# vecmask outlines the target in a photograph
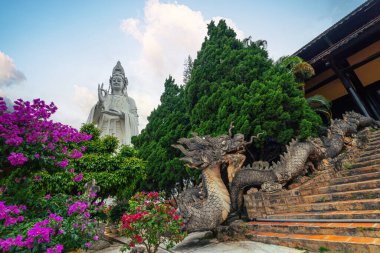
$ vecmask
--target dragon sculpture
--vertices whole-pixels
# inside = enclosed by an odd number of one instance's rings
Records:
[[[184,219],[185,229],[189,232],[213,230],[227,219],[228,215],[232,212],[237,212],[242,205],[242,195],[245,188],[250,187],[255,187],[263,191],[272,191],[281,190],[285,185],[304,173],[307,169],[323,159],[336,157],[341,151],[344,145],[344,136],[356,133],[359,128],[370,126],[380,127],[380,123],[369,117],[366,117],[354,112],[348,112],[343,115],[343,119],[334,120],[328,130],[327,136],[319,138],[311,138],[302,142],[294,140],[288,145],[286,153],[280,157],[279,161],[270,165],[266,162],[258,161],[244,167],[246,146],[252,143],[254,136],[248,142],[244,140],[244,135],[238,134],[232,136],[230,127],[229,135],[214,137],[207,136],[203,137],[195,135],[190,138],[181,138],[174,147],[180,150],[185,156],[181,159],[190,167],[201,170],[202,176],[202,184],[184,191],[175,198],[175,204],[180,215]],[[223,181],[221,170],[227,166],[228,182]]]

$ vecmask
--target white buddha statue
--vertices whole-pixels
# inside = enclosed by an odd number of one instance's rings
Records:
[[[101,136],[109,135],[116,136],[119,140],[121,144],[131,145],[131,137],[138,135],[138,116],[135,101],[127,95],[127,89],[128,81],[125,75],[124,70],[119,60],[113,70],[112,75],[110,78],[110,87],[107,91],[103,89],[103,84],[98,86],[98,98],[99,100],[96,105],[92,108],[88,118],[87,123],[95,123],[101,130]],[[110,88],[112,92],[109,92]]]

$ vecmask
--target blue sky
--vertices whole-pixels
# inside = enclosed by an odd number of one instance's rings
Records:
[[[19,98],[29,100],[39,97],[49,102],[54,101],[59,109],[54,119],[78,127],[86,121],[90,108],[96,101],[97,84],[103,82],[108,86],[108,79],[117,60],[121,61],[129,81],[128,92],[136,101],[140,117],[140,131],[146,124],[149,113],[158,105],[165,78],[170,74],[174,76],[178,83],[182,83],[183,63],[188,54],[195,57],[206,34],[206,25],[210,20],[224,18],[236,31],[240,39],[251,36],[253,40],[267,39],[269,55],[273,58],[291,54],[364,2],[363,0],[250,0],[243,1],[201,0],[166,1],[152,0],[147,1],[95,0],[49,0],[42,1],[0,0],[0,96],[6,96],[13,100]]]

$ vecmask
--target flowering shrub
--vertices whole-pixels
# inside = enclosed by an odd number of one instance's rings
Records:
[[[70,163],[81,158],[86,148],[81,147],[82,143],[91,139],[91,135],[79,132],[74,128],[53,121],[49,118],[58,108],[52,103],[48,105],[40,99],[36,99],[31,103],[20,99],[15,101],[14,112],[8,112],[4,101],[0,96],[0,208],[0,252],[59,252],[82,248],[90,247],[92,241],[97,240],[96,229],[98,223],[95,218],[101,205],[93,200],[95,196],[82,195],[72,196],[64,194],[51,194],[48,187],[42,190],[35,190],[34,184],[42,184],[46,175],[53,176],[63,172],[72,178]],[[84,185],[77,185],[84,178],[81,172],[72,180],[71,193],[77,192]]]
[[[6,205],[4,201],[0,201],[0,224],[4,226],[4,227],[8,227],[11,225],[15,224],[24,220],[24,217],[20,215],[21,211],[26,209],[26,207],[21,205],[21,206],[14,205],[8,206]]]
[[[131,242],[122,248],[122,252],[135,246],[135,244],[143,244],[149,253],[157,252],[158,247],[162,242],[169,248],[173,247],[175,243],[179,242],[184,239],[185,233],[181,231],[183,223],[173,207],[166,203],[160,195],[159,193],[155,192],[146,193],[142,192],[137,194],[129,200],[130,210],[122,216],[122,228],[126,236],[131,239]]]
[[[20,210],[25,210],[25,206],[7,206],[5,202],[0,202],[0,220],[10,220],[12,221],[0,228],[0,232],[2,239],[0,239],[0,250],[3,252],[13,251],[20,252],[30,252],[31,249],[34,252],[62,252],[63,248],[67,251],[79,248],[90,248],[91,242],[100,239],[96,233],[97,222],[93,217],[99,210],[100,203],[96,202],[93,205],[89,200],[89,196],[83,196],[71,197],[64,195],[57,195],[41,201],[40,209],[49,209],[44,213],[45,218],[42,220],[38,219],[34,222],[29,221],[28,228],[26,231],[23,223],[24,219],[19,218],[24,216],[14,217],[22,211]],[[12,235],[7,238],[3,235]]]
[[[76,149],[69,151],[69,145],[76,144],[91,139],[91,135],[84,133],[80,133],[75,128],[55,122],[49,119],[56,111],[57,107],[52,102],[49,106],[43,101],[39,99],[35,99],[32,103],[20,99],[15,102],[14,111],[10,113],[6,111],[7,108],[4,100],[0,96],[0,152],[4,155],[0,157],[0,165],[4,168],[10,168],[5,172],[9,172],[21,166],[27,166],[27,170],[23,170],[23,174],[28,174],[36,170],[43,168],[47,170],[56,170],[58,165],[62,168],[67,168],[69,160],[67,158],[79,159],[83,154]]]

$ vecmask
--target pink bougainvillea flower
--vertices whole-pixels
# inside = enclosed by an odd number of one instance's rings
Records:
[[[62,168],[66,168],[68,165],[69,161],[67,158],[62,161],[58,162],[58,166]]]
[[[22,165],[26,163],[28,160],[28,158],[24,157],[24,154],[20,152],[20,153],[11,152],[9,156],[8,155],[8,160],[12,166]]]
[[[78,201],[74,203],[74,204],[69,207],[68,211],[68,215],[71,216],[72,216],[73,213],[80,213],[80,214],[84,213],[88,206],[87,205],[85,202]]]
[[[72,180],[75,182],[81,182],[83,179],[83,174],[81,173],[76,175],[75,175]]]
[[[75,149],[72,151],[71,158],[76,159],[81,158],[82,157],[82,153],[79,151]]]

